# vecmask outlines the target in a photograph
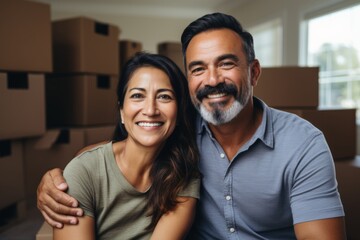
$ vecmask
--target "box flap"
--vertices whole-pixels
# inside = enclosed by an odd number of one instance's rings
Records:
[[[61,131],[59,130],[49,130],[41,137],[37,140],[34,146],[35,149],[50,149],[56,142],[59,136]]]

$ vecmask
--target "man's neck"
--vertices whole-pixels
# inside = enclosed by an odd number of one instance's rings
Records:
[[[261,123],[262,117],[262,109],[258,106],[254,105],[253,99],[252,97],[244,108],[233,120],[228,123],[216,126],[209,123],[209,127],[217,141],[222,147],[229,160],[231,161],[240,148],[252,137]]]

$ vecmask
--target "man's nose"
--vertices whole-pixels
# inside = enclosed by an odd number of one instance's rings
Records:
[[[223,78],[220,71],[215,67],[210,67],[208,70],[208,72],[207,85],[212,86],[216,86],[220,83],[224,82]]]

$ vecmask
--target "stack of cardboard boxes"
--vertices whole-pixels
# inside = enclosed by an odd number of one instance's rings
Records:
[[[158,44],[157,47],[158,54],[163,55],[169,58],[176,63],[179,68],[184,72],[183,56],[182,51],[182,46],[180,42],[175,42],[165,41]]]
[[[260,78],[256,87],[254,87],[254,95],[258,97],[271,107],[294,113],[309,121],[323,132],[333,155],[334,160],[338,160],[352,158],[356,155],[356,109],[323,109],[319,108],[319,67],[273,67],[271,68],[263,68]]]
[[[1,217],[0,228],[25,215],[26,207],[35,206],[36,189],[43,174],[49,169],[56,167],[64,167],[80,149],[87,145],[112,139],[117,119],[117,104],[116,90],[119,72],[119,40],[120,28],[83,17],[51,22],[50,8],[48,4],[26,1],[1,0],[0,5],[0,113],[0,170],[0,213]]]
[[[28,139],[25,143],[25,161],[26,195],[29,202],[34,204],[36,188],[44,172],[49,169],[56,167],[64,168],[67,164],[83,146],[111,139],[117,119],[117,102],[116,89],[118,81],[119,67],[119,57],[118,40],[121,29],[112,25],[98,22],[90,18],[78,17],[52,22],[52,40],[54,69],[52,74],[46,75],[45,93],[46,97],[46,120],[47,130],[40,138]]]
[[[360,192],[355,189],[360,189],[360,159],[356,156],[356,109],[322,109],[318,107],[319,91],[319,81],[318,76],[319,68],[315,67],[275,67],[273,68],[263,68],[258,84],[254,89],[254,95],[265,101],[269,106],[294,113],[307,120],[321,130],[324,134],[334,158],[338,183],[338,187],[344,207],[345,213],[346,227],[348,239],[360,239],[360,235],[358,231],[357,226],[360,221],[360,208],[359,204],[360,196]]]
[[[22,1],[2,0],[0,4],[0,110],[0,187],[1,196],[0,201],[1,222],[4,224],[20,218],[25,214],[25,185],[23,139],[30,137],[39,136],[45,133],[46,126],[45,121],[45,74],[52,71],[51,27],[50,16],[50,7],[45,4]]]
[[[141,42],[128,39],[124,39],[119,41],[119,63],[120,73],[121,71],[121,70],[129,59],[135,55],[137,53],[142,51],[142,44]]]

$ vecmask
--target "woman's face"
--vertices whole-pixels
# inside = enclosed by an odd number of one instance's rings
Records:
[[[129,81],[125,94],[123,107],[120,112],[123,123],[128,133],[128,140],[132,140],[138,144],[148,147],[159,147],[172,133],[176,125],[177,113],[177,103],[174,90],[167,75],[162,70],[149,66],[138,68],[134,73],[133,73]]]

